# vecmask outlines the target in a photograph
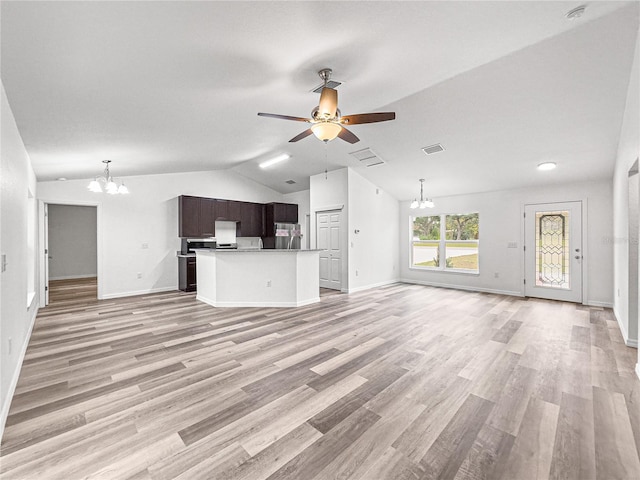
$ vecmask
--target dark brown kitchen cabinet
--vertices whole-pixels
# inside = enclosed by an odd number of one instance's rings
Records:
[[[265,222],[267,226],[276,223],[298,223],[298,204],[274,203],[270,203],[266,205],[266,218]]]
[[[200,205],[201,197],[185,196],[179,196],[179,237],[201,237],[200,224]]]
[[[229,220],[229,200],[215,199],[215,220],[225,221]]]
[[[207,198],[188,196],[180,196],[178,201],[179,211],[179,219],[178,223],[179,231],[179,237],[190,238],[211,237],[215,236],[215,200]]]
[[[243,206],[244,202],[230,200],[228,203],[228,220],[233,221],[241,221]]]
[[[249,237],[258,237],[263,236],[263,228],[264,222],[263,217],[264,205],[250,202],[234,202],[239,204],[239,221],[238,236]]]
[[[178,257],[179,265],[179,290],[188,292],[197,290],[196,267],[196,257]]]
[[[214,199],[206,198],[200,198],[200,236],[205,237],[211,237],[215,236],[215,210],[216,202]]]

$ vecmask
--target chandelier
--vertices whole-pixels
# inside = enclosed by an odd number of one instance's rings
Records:
[[[419,209],[430,208],[434,208],[434,202],[430,199],[425,199],[423,193],[423,186],[425,179],[419,179],[421,185],[420,188],[420,202],[416,199],[410,204],[410,208],[412,209],[421,208]]]
[[[129,194],[129,191],[122,181],[119,186],[118,186],[110,173],[109,166],[112,160],[104,160],[101,162],[105,164],[105,168],[102,176],[97,176],[90,182],[87,188],[92,192],[101,193],[104,191],[109,194]]]

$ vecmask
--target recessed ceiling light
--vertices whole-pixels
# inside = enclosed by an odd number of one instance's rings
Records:
[[[555,169],[557,165],[553,162],[546,162],[538,164],[537,169],[542,171],[551,170]]]
[[[566,13],[566,18],[570,20],[574,20],[579,18],[582,17],[586,9],[586,5],[582,5],[573,9]]]
[[[275,164],[281,162],[290,158],[290,155],[286,154],[282,154],[280,155],[275,157],[269,160],[263,162],[258,165],[262,168],[265,168]]]

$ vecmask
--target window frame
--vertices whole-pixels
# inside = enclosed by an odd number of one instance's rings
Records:
[[[469,275],[480,275],[480,264],[479,260],[480,254],[480,249],[479,238],[476,240],[446,240],[446,217],[460,215],[478,215],[478,230],[480,230],[480,215],[478,211],[465,213],[450,213],[430,214],[426,213],[422,215],[419,214],[415,215],[411,214],[409,220],[410,253],[409,258],[409,269],[414,270],[451,273]],[[414,264],[414,244],[417,242],[424,242],[424,240],[414,240],[413,229],[415,219],[420,217],[439,217],[440,221],[440,238],[437,240],[428,240],[431,242],[438,242],[438,257],[445,260],[437,266],[419,266]],[[468,243],[470,242],[476,243],[478,255],[478,268],[474,270],[469,269],[451,268],[446,267],[446,243]]]

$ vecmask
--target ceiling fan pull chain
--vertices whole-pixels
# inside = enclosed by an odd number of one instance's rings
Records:
[[[325,180],[328,180],[328,163],[327,156],[328,142],[324,142],[325,150]]]

